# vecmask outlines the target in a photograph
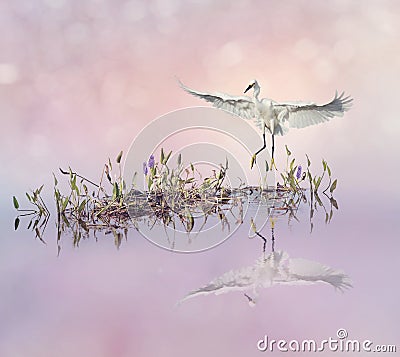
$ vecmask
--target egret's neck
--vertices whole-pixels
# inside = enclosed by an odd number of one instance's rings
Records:
[[[258,102],[259,100],[259,98],[258,97],[260,93],[260,87],[257,85],[254,86],[253,96]]]

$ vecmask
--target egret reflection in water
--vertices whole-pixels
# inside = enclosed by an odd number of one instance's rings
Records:
[[[261,288],[269,288],[279,284],[286,285],[306,285],[318,283],[323,283],[328,284],[340,291],[352,287],[350,278],[342,271],[338,270],[317,262],[301,258],[291,258],[287,252],[283,251],[271,252],[267,257],[261,256],[253,265],[235,270],[229,271],[202,287],[188,293],[178,304],[196,296],[213,294],[217,295],[235,291],[240,291],[244,292],[249,301],[250,305],[254,305]]]

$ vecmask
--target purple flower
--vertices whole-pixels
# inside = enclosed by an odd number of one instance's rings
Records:
[[[154,155],[151,155],[148,161],[148,166],[149,168],[153,168],[155,164],[155,162]]]
[[[148,173],[148,168],[146,162],[143,162],[143,171],[144,175],[147,175]]]
[[[300,179],[302,171],[302,169],[301,165],[299,165],[297,170],[296,177],[298,179]]]

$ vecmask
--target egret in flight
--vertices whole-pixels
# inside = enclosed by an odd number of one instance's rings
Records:
[[[189,88],[179,81],[180,86],[187,92],[211,103],[214,107],[225,110],[246,119],[253,119],[258,127],[262,130],[263,140],[263,147],[252,156],[251,168],[256,161],[256,157],[260,152],[266,148],[266,129],[272,136],[272,166],[274,162],[274,135],[285,135],[290,128],[301,128],[325,122],[336,116],[343,116],[344,112],[350,109],[353,99],[349,96],[345,96],[343,91],[339,96],[337,91],[335,96],[331,102],[323,105],[319,105],[314,103],[300,102],[287,102],[279,103],[268,98],[259,99],[260,87],[257,81],[253,79],[244,92],[245,93],[253,88],[253,96],[234,96],[222,93],[212,93],[200,92]]]

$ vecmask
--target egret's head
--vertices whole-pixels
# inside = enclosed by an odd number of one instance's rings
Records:
[[[253,88],[254,89],[259,88],[258,82],[256,80],[252,80],[249,84],[245,91],[243,92],[245,93],[251,89]]]

